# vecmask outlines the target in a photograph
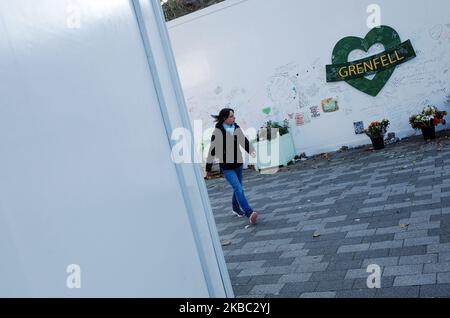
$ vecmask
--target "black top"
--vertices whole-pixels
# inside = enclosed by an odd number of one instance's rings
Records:
[[[234,136],[229,133],[228,134],[222,124],[217,124],[211,138],[211,145],[208,154],[206,169],[207,172],[211,172],[214,160],[214,157],[218,158],[221,169],[224,170],[236,169],[243,165],[243,159],[241,150],[239,146],[245,149],[246,152],[251,153],[255,151],[253,147],[245,136],[241,128],[236,124],[234,124],[235,128]]]

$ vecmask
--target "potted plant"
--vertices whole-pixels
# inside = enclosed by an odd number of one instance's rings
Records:
[[[258,132],[257,139],[252,142],[259,155],[257,157],[257,161],[255,165],[257,171],[268,168],[273,168],[281,166],[285,166],[295,158],[295,149],[292,136],[290,133],[290,129],[289,120],[287,119],[281,122],[268,121]]]
[[[448,113],[445,111],[440,111],[434,106],[426,106],[421,113],[413,115],[410,117],[409,121],[413,129],[421,129],[425,140],[430,140],[436,138],[436,126],[440,124],[447,124],[444,118]]]
[[[285,119],[281,125],[279,122],[267,121],[263,127],[259,130],[257,137],[257,141],[264,140],[266,140],[271,141],[273,137],[274,139],[278,137],[279,134],[280,137],[289,133],[289,120]],[[272,131],[277,129],[278,133],[277,135],[273,136],[272,135]]]
[[[377,121],[372,122],[369,126],[365,131],[366,135],[371,139],[373,146],[375,150],[380,150],[385,148],[384,139],[385,135],[390,124],[390,120],[385,119],[381,122]]]

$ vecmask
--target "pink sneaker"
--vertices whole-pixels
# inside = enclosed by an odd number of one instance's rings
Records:
[[[249,216],[250,224],[255,225],[257,222],[258,214],[257,212],[253,212],[250,216],[250,218]]]

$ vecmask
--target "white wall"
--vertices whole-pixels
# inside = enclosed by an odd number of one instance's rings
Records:
[[[124,0],[2,0],[0,4],[0,171],[0,297],[230,297],[228,274],[220,269],[224,261],[215,227],[208,228],[211,211],[201,200],[198,179],[182,180],[184,174],[170,160],[171,149],[167,132],[169,121],[163,114],[179,113],[176,97],[171,97],[179,84],[168,76],[171,56],[159,53],[164,47],[163,29],[158,30],[159,0],[135,2]],[[146,23],[154,23],[153,32],[148,38],[152,51],[146,51],[135,11],[138,6],[146,16]],[[68,264],[81,265],[81,289],[69,289],[66,284]],[[159,72],[149,66],[148,55],[153,55]],[[79,18],[80,24],[73,20]]]
[[[364,37],[368,33],[366,9],[373,0],[313,1],[297,0],[228,0],[222,3],[170,22],[169,30],[190,114],[191,120],[200,119],[205,122],[205,129],[212,124],[210,114],[217,113],[222,107],[231,106],[237,109],[238,123],[246,128],[253,127],[258,128],[268,119],[282,120],[296,113],[309,113],[309,107],[319,105],[322,99],[330,97],[338,100],[340,111],[332,113],[321,113],[320,117],[298,127],[293,119],[292,126],[297,152],[314,154],[338,149],[342,146],[355,146],[371,142],[365,135],[355,135],[353,122],[364,121],[366,128],[372,120],[380,120],[386,117],[391,120],[391,131],[402,137],[414,134],[408,123],[409,116],[431,102],[441,108],[449,108],[445,97],[450,94],[450,2],[446,0],[423,1],[425,0],[376,0],[382,10],[382,24],[392,26],[400,35],[403,42],[410,39],[417,53],[417,58],[398,67],[389,82],[377,97],[372,97],[357,90],[345,83],[325,83],[325,64],[331,64],[331,54],[336,43],[343,37],[352,36]],[[274,109],[270,115],[264,114],[261,110],[268,107]],[[299,81],[294,81],[298,73]]]

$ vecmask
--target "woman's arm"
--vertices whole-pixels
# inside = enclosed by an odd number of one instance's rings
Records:
[[[206,162],[206,172],[211,172],[214,161],[214,157],[216,156],[216,131],[215,129],[211,137],[211,141],[210,145]]]
[[[252,155],[256,153],[256,152],[253,146],[248,139],[244,134],[241,128],[240,127],[237,131],[238,138],[240,145],[244,148],[246,152]]]

